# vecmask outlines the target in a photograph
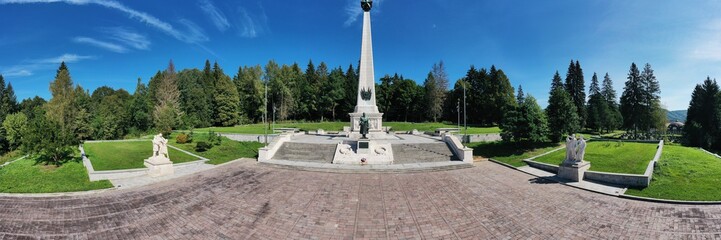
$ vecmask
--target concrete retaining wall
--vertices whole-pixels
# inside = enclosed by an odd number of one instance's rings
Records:
[[[261,142],[261,143],[265,142],[265,135],[263,134],[240,134],[224,133],[220,133],[220,135],[228,138],[235,141],[257,142]],[[280,135],[277,134],[269,134],[267,135],[268,139],[268,142],[270,142],[274,140],[274,139]]]
[[[293,134],[287,133],[285,133],[275,138],[270,142],[268,146],[259,149],[259,155],[258,160],[259,162],[263,162],[272,159],[273,157],[280,148],[285,142],[290,141]]]
[[[466,163],[473,163],[473,149],[471,148],[466,147],[462,144],[460,139],[456,136],[449,134],[444,134],[442,138],[451,148],[456,157],[457,157],[461,160]]]
[[[644,174],[626,174],[591,171],[586,171],[584,174],[584,180],[588,180],[597,182],[634,187],[646,187],[649,185],[653,175],[654,168],[661,156],[664,144],[662,139],[658,144],[656,153],[653,159],[648,164]],[[524,160],[529,166],[550,172],[557,173],[560,166],[532,161],[532,159]],[[650,142],[648,141],[632,141],[635,142]],[[566,148],[555,149],[555,151]],[[656,143],[656,141],[652,141],[651,142]]]
[[[530,160],[524,160],[525,163],[532,167],[543,170],[549,172],[555,173],[557,174],[559,170],[559,166],[545,163],[538,162]]]
[[[644,188],[648,186],[652,180],[654,168],[660,158],[663,150],[664,142],[663,140],[658,141],[657,151],[653,159],[649,163],[643,175],[637,174],[625,174],[613,173],[590,171],[586,171],[584,175],[584,179],[594,181],[612,184],[619,185],[634,187],[640,187]],[[657,142],[655,141],[626,141],[629,142]]]
[[[630,174],[625,174],[613,173],[590,171],[586,171],[584,174],[584,180],[588,180],[605,183],[617,185],[636,187],[647,187],[650,182],[651,177],[646,175]],[[648,165],[653,165],[653,161],[652,163]]]
[[[463,142],[467,143],[476,142],[488,142],[501,141],[502,139],[500,133],[494,133],[490,134],[474,134],[462,135]]]

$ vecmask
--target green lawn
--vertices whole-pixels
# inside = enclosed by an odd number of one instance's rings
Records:
[[[4,163],[12,161],[17,159],[23,156],[22,152],[20,150],[16,150],[3,154],[5,155],[0,156],[0,165],[4,164]]]
[[[126,169],[145,168],[144,164],[144,160],[148,158],[152,155],[152,143],[149,141],[131,141],[127,142],[103,142],[85,143],[84,147],[87,155],[93,165],[94,170],[98,171],[109,170],[119,170]],[[170,160],[174,163],[179,163],[199,160],[198,158],[187,154],[172,148],[168,148]]]
[[[628,189],[625,194],[637,196],[656,198],[678,200],[709,201],[721,201],[721,167],[721,159],[715,157],[695,148],[671,145],[665,146],[661,157],[654,171],[654,175],[649,187],[642,189]]]
[[[110,188],[114,186],[106,180],[90,182],[87,172],[85,168],[78,157],[65,163],[59,167],[53,165],[35,164],[34,158],[28,158],[20,160],[0,169],[0,192],[9,193],[41,193],[64,192],[83,191]]]
[[[341,131],[344,126],[349,126],[349,122],[311,122],[299,123],[276,123],[274,128],[298,128],[302,131],[315,131],[318,129],[323,129],[327,131]],[[422,131],[433,131],[437,128],[456,128],[458,125],[439,123],[421,123],[399,122],[384,122],[383,125],[391,127],[395,131],[409,131],[415,129]],[[227,133],[260,134],[264,134],[265,132],[263,124],[249,124],[247,125],[240,125],[232,127],[216,127],[195,129],[194,132],[207,132],[208,130],[212,130],[216,132]],[[468,134],[500,133],[500,129],[497,127],[475,127],[468,126]],[[267,133],[271,133],[270,129]]]
[[[209,159],[208,164],[220,164],[241,158],[257,158],[258,154],[258,149],[264,146],[264,144],[257,142],[242,142],[234,141],[224,137],[220,145],[216,146],[204,152],[195,152],[196,142],[203,141],[207,142],[208,134],[204,134],[196,130],[193,137],[193,143],[181,144],[176,143],[176,139],[177,133],[174,133],[169,141],[170,144],[179,148]]]
[[[655,156],[657,144],[651,143],[620,142],[600,141],[592,141],[587,143],[587,146],[584,160],[591,162],[591,168],[588,170],[595,171],[617,173],[640,174],[644,174],[648,164]],[[535,159],[535,161],[556,165],[560,165],[564,160],[566,152],[564,149]]]
[[[500,141],[496,142],[480,142],[467,144],[467,146],[474,149],[473,154],[475,156],[480,156],[497,160],[516,167],[524,166],[526,165],[522,160],[545,153],[560,147],[560,145],[556,143],[526,144],[507,143],[505,142]]]

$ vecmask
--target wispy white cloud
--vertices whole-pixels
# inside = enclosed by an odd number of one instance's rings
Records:
[[[127,49],[123,46],[116,44],[99,40],[93,38],[87,37],[77,37],[72,40],[77,43],[83,43],[108,50],[114,52],[119,53],[123,53],[127,52]]]
[[[103,32],[110,35],[110,38],[123,44],[139,50],[146,50],[150,48],[151,42],[147,37],[131,30],[121,27],[113,27],[111,28],[106,28],[102,29],[102,33]]]
[[[60,64],[61,62],[70,63],[78,62],[82,60],[87,60],[96,58],[93,56],[86,55],[68,54],[64,54],[60,56],[48,58],[31,60],[28,62],[35,64]]]
[[[94,59],[94,56],[71,54],[64,54],[59,56],[39,59],[26,60],[16,65],[4,68],[0,67],[2,75],[6,77],[25,77],[34,75],[35,72],[41,70],[46,70],[54,68],[62,62],[69,63],[73,63],[78,62],[84,60]]]
[[[181,41],[189,43],[197,43],[203,41],[208,41],[207,37],[188,36],[186,32],[183,32],[175,28],[169,23],[163,21],[147,13],[135,10],[126,6],[119,2],[111,0],[0,0],[0,4],[21,4],[44,3],[65,3],[75,5],[83,5],[94,4],[119,11],[128,14],[129,18],[137,20],[161,31]],[[191,31],[195,29],[187,29]]]
[[[238,35],[242,37],[249,38],[254,38],[266,33],[270,31],[267,24],[268,18],[262,5],[259,2],[256,11],[252,11],[245,7],[239,5],[237,13],[238,18],[237,20],[238,24],[235,25],[238,31]]]
[[[697,32],[693,38],[694,40],[689,44],[690,48],[688,58],[696,60],[713,61],[721,61],[721,18],[705,23],[698,27]]]
[[[179,22],[185,26],[187,30],[184,37],[190,42],[195,43],[208,41],[209,39],[204,32],[202,28],[197,25],[193,22],[187,19],[180,19]]]
[[[5,77],[24,77],[33,75],[33,71],[32,73],[30,70],[17,67],[12,67],[8,69],[7,69],[2,72],[2,75]]]
[[[344,21],[344,26],[347,27],[357,21],[359,16],[362,15],[363,11],[360,5],[360,1],[354,0],[348,0],[346,1],[347,3],[345,7],[344,6],[344,11],[347,16],[345,23]],[[379,13],[380,11],[380,7],[382,2],[385,2],[385,0],[375,0],[373,3],[373,12],[375,13]]]
[[[208,16],[217,28],[222,32],[226,30],[231,26],[228,20],[221,10],[216,7],[210,0],[200,0],[199,3],[200,7]]]

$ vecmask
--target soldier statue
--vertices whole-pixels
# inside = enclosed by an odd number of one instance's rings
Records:
[[[364,112],[360,118],[359,121],[360,128],[360,132],[362,135],[362,139],[367,139],[366,135],[368,134],[369,130],[369,119]]]

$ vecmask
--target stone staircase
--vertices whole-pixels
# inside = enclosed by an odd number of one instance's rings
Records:
[[[455,161],[459,160],[453,153],[446,143],[420,143],[416,144],[394,144],[392,145],[394,157],[394,164],[420,163],[437,162],[442,162]]]
[[[308,162],[319,163],[332,163],[337,144],[314,144],[308,143],[286,142],[279,148],[277,153],[273,157],[272,159]]]

